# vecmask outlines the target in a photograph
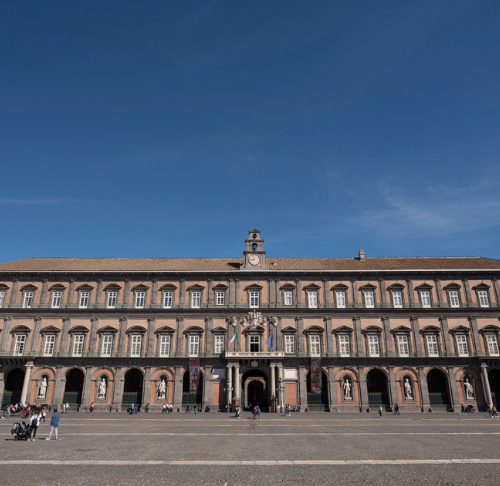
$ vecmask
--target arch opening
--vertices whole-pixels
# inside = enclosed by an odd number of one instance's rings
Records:
[[[63,398],[63,403],[68,403],[72,406],[80,406],[82,402],[82,398],[84,379],[84,373],[80,369],[74,368],[67,374],[65,388]]]
[[[386,407],[390,406],[390,403],[388,391],[388,384],[386,375],[382,371],[378,369],[372,369],[367,375],[367,380],[368,400],[369,406],[379,407],[380,406]]]
[[[448,387],[448,380],[444,373],[437,369],[432,369],[427,375],[427,382],[429,395],[430,405],[433,407],[449,407],[451,404]]]
[[[122,406],[130,406],[133,402],[138,408],[142,404],[143,384],[143,373],[138,369],[134,368],[127,371],[125,375],[124,386],[122,400]]]
[[[493,369],[488,372],[488,377],[493,404],[498,410],[500,407],[500,370],[496,369]]]
[[[183,383],[182,404],[184,405],[188,404],[192,405],[197,404],[203,404],[203,381],[204,379],[203,374],[200,369],[199,374],[198,383],[195,391],[193,394],[190,384],[190,373],[188,369],[183,376]]]
[[[22,369],[18,368],[11,370],[7,376],[5,383],[5,386],[2,398],[1,407],[2,408],[10,404],[15,405],[20,402],[22,391],[25,373]]]
[[[262,412],[269,412],[269,394],[272,391],[269,390],[267,374],[263,371],[258,369],[252,369],[243,373],[241,383],[241,402],[243,410],[252,410],[253,406],[258,406]]]
[[[308,372],[306,377],[307,395],[307,399],[308,409],[312,411],[317,410],[322,411],[327,410],[329,405],[328,396],[328,385],[327,376],[324,370],[321,370],[322,375],[321,382],[321,393],[314,393],[312,390],[311,375],[311,371]]]

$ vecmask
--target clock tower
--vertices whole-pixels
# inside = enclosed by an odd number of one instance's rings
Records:
[[[268,269],[265,259],[266,253],[263,249],[264,240],[261,239],[260,235],[260,231],[254,229],[249,232],[249,238],[245,240],[246,246],[246,250],[242,253],[244,253],[245,260],[242,269],[247,270],[257,270]]]

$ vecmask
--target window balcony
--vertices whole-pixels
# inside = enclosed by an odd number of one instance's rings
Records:
[[[228,358],[283,358],[286,354],[283,352],[270,351],[268,352],[233,352],[229,351],[225,353],[225,357]]]

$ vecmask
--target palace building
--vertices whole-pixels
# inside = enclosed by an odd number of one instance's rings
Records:
[[[354,258],[281,258],[267,255],[259,230],[251,230],[241,258],[36,258],[0,263],[0,394],[3,406],[10,403],[59,405],[68,402],[76,409],[94,404],[96,410],[121,411],[133,403],[159,410],[165,402],[177,409],[188,403],[201,405],[205,411],[229,410],[238,403],[245,409],[257,404],[265,411],[279,411],[286,403],[303,411],[353,412],[397,405],[406,412],[457,411],[463,403],[484,410],[488,403],[500,406],[500,357],[499,346],[500,286],[500,260],[478,257],[419,257],[369,258],[362,251]]]

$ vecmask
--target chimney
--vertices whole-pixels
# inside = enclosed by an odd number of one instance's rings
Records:
[[[360,251],[359,249],[359,259],[360,261],[364,261],[365,259],[365,252],[362,248]]]

